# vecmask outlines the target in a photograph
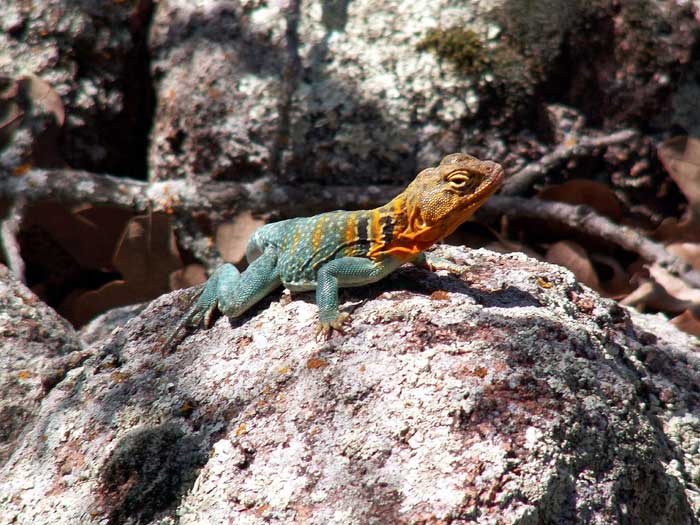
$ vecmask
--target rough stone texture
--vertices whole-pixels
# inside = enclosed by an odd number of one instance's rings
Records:
[[[462,143],[459,121],[476,113],[478,100],[475,81],[440,66],[434,54],[417,52],[415,47],[428,29],[438,26],[442,20],[485,28],[477,19],[478,1],[465,2],[463,8],[450,7],[451,2],[348,1],[330,2],[306,1],[295,11],[295,2],[226,1],[208,0],[194,3],[184,0],[169,0],[158,3],[151,31],[152,66],[158,97],[150,160],[152,177],[163,178],[210,174],[216,178],[242,178],[273,173],[292,179],[345,182],[351,173],[355,183],[413,177],[417,164],[426,165],[446,152],[458,151]]]
[[[60,97],[65,109],[66,119],[61,140],[61,152],[64,160],[74,167],[119,174],[143,175],[145,164],[145,134],[150,122],[148,73],[144,50],[145,25],[150,15],[151,0],[134,0],[106,2],[98,0],[44,0],[40,2],[20,0],[3,0],[0,18],[0,70],[3,76],[15,78],[30,74],[35,75],[48,82]]]
[[[67,322],[41,301],[9,272],[5,266],[0,265],[0,465],[3,465],[20,441],[24,430],[31,428],[37,416],[41,402],[52,388],[63,379],[70,369],[78,367],[87,356],[77,335]]]
[[[672,124],[689,125],[697,113],[696,107],[684,116],[682,111],[698,84],[689,66],[699,35],[696,5],[668,0],[657,2],[486,1],[361,0],[349,1],[290,0],[273,4],[257,0],[201,0],[167,0],[158,3],[151,31],[152,67],[158,101],[149,159],[151,176],[159,179],[198,176],[240,180],[271,175],[285,179],[334,183],[403,182],[414,176],[417,169],[452,151],[469,150],[478,156],[502,159],[508,155],[507,141],[518,141],[508,130],[525,129],[549,140],[541,128],[542,105],[557,102],[577,107],[593,125],[611,128],[648,121],[651,116],[656,127],[667,130]],[[443,57],[417,47],[432,29],[468,29],[476,66],[466,71],[454,66],[447,51]]]
[[[634,315],[576,283],[570,272],[520,255],[442,248],[447,255],[469,267],[463,278],[406,267],[376,285],[343,291],[344,308],[355,310],[345,334],[320,343],[312,336],[317,310],[310,295],[274,295],[240,320],[219,319],[211,330],[191,332],[171,355],[161,356],[158,345],[183,309],[187,292],[175,292],[152,303],[143,313],[93,346],[94,355],[67,375],[42,402],[40,414],[0,473],[0,524],[96,523],[377,524],[555,523],[694,524],[700,507],[697,464],[700,341],[680,334],[658,318]]]

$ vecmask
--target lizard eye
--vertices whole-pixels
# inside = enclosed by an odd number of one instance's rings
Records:
[[[448,182],[453,188],[457,189],[461,189],[468,185],[470,181],[470,177],[463,175],[455,175],[448,180]]]

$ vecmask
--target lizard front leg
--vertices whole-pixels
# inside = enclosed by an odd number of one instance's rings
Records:
[[[392,271],[400,264],[390,260],[379,261],[358,257],[345,257],[329,261],[318,270],[317,279],[316,299],[319,310],[319,321],[318,331],[327,335],[334,329],[339,330],[342,324],[347,318],[348,314],[339,312],[338,305],[338,289],[344,287],[359,286],[377,281]]]

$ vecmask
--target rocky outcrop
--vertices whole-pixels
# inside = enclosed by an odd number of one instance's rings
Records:
[[[79,338],[68,322],[41,301],[9,272],[7,268],[0,264],[0,394],[0,466],[4,464],[17,447],[25,431],[34,425],[42,402],[55,385],[61,382],[70,370],[79,366],[88,357]]]
[[[167,295],[90,347],[91,356],[49,391],[0,474],[0,523],[173,523],[265,523],[354,524],[377,523],[627,523],[670,524],[695,523],[700,504],[698,478],[700,343],[650,316],[636,316],[578,284],[568,271],[520,255],[442,248],[445,255],[466,266],[463,277],[405,267],[376,285],[342,291],[343,308],[353,313],[345,333],[320,342],[315,337],[316,308],[310,295],[276,294],[239,320],[219,319],[212,329],[190,331],[174,352],[161,356],[159,344],[185,306],[186,291]]]
[[[523,129],[547,143],[552,132],[542,120],[545,105],[557,102],[577,109],[593,127],[614,128],[651,120],[660,129],[691,126],[696,110],[685,111],[697,86],[690,68],[693,50],[700,36],[694,7],[688,2],[576,2],[553,0],[524,3],[518,0],[456,2],[385,0],[326,1],[292,0],[273,5],[256,1],[166,0],[157,4],[151,30],[152,69],[157,98],[149,161],[152,178],[206,177],[242,181],[269,176],[284,183],[297,181],[339,184],[403,183],[413,177],[418,169],[453,151],[468,151],[479,157],[507,160],[515,142],[524,151],[534,146],[515,134]],[[676,78],[685,78],[682,87],[673,83]]]

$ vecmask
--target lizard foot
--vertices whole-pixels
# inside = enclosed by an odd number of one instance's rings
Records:
[[[327,339],[332,335],[333,330],[335,330],[342,334],[343,332],[342,328],[342,324],[349,318],[349,314],[346,312],[340,312],[336,318],[330,321],[320,321],[316,326],[316,332],[317,336],[322,338]]]

